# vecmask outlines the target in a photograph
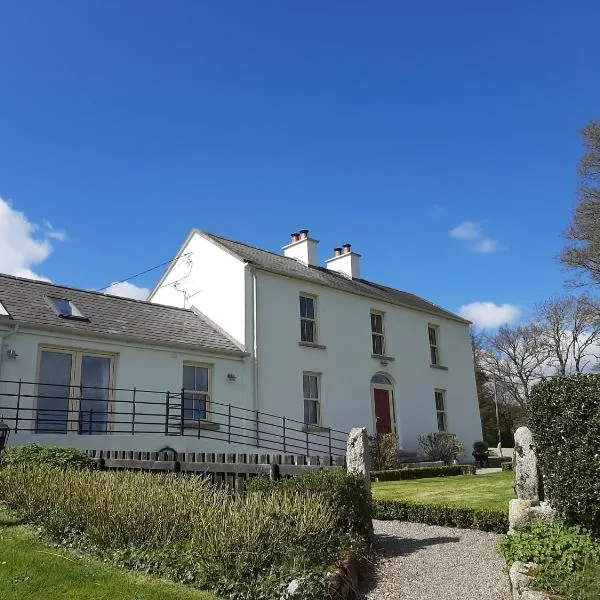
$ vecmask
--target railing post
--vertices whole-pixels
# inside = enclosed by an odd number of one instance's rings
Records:
[[[181,392],[180,413],[180,435],[183,436],[184,434],[184,417],[185,413],[184,406],[184,390],[182,387]],[[193,403],[192,405],[192,415],[193,413]]]
[[[331,428],[332,427],[328,428],[328,436],[329,454],[330,459],[332,456],[332,441],[331,432]]]
[[[308,456],[310,455],[309,444],[309,429],[308,424],[305,424],[306,438],[306,455]]]
[[[15,428],[14,426],[15,435],[18,431],[19,416],[20,410],[21,388],[22,384],[22,380],[20,379],[19,378],[18,387],[17,402],[15,418]]]
[[[170,391],[167,391],[166,394],[165,427],[165,436],[169,436],[169,431],[170,409]]]
[[[132,415],[131,430],[131,434],[135,436],[135,430],[136,408],[136,389],[134,386],[133,390],[132,405]]]
[[[256,447],[259,447],[259,412],[257,409],[255,412],[256,437]]]
[[[285,455],[286,451],[286,416],[282,417],[283,429],[283,452]]]
[[[93,409],[90,409],[89,414],[88,432],[88,436],[92,434],[93,412],[94,413]]]
[[[231,419],[232,413],[231,415],[232,408],[230,403],[228,406],[228,443],[231,443]]]

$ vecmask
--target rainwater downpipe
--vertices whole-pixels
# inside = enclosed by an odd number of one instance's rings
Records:
[[[258,421],[259,399],[259,374],[258,351],[257,318],[257,279],[255,270],[250,266],[250,271],[252,275],[253,291],[253,386],[254,408],[257,419],[256,420],[256,440],[258,446],[259,440],[259,425]]]

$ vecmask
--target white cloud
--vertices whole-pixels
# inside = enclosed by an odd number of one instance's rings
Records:
[[[481,226],[481,223],[472,221],[465,221],[449,231],[450,237],[459,240],[470,242],[472,251],[478,253],[492,253],[501,249],[500,243],[496,240],[483,234]]]
[[[521,311],[516,305],[506,304],[499,305],[492,302],[474,302],[469,304],[464,305],[459,308],[459,314],[463,317],[471,321],[476,325],[483,328],[495,328],[502,325],[514,323],[520,317]]]
[[[66,241],[67,237],[65,230],[59,230],[55,229],[50,221],[44,218],[43,222],[45,230],[45,236],[48,238],[54,239],[61,242]]]
[[[461,223],[449,232],[450,237],[461,240],[467,240],[476,239],[481,236],[481,231],[480,224],[476,222],[470,221],[466,221]]]
[[[150,292],[149,288],[139,287],[129,282],[114,282],[105,291],[104,293],[140,300],[146,300],[148,297]]]
[[[0,198],[0,272],[12,275],[49,281],[47,278],[32,270],[49,257],[53,250],[53,247],[50,240],[62,241],[67,238],[64,232],[51,229],[40,230],[38,225],[28,220],[25,214],[14,209],[8,201]]]

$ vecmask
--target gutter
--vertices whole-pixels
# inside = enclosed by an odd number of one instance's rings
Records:
[[[0,381],[2,381],[2,363],[4,358],[5,350],[5,340],[10,337],[14,335],[18,332],[20,326],[18,323],[13,326],[11,330],[4,334],[0,335]]]

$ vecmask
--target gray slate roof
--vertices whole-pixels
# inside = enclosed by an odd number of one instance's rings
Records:
[[[62,329],[66,332],[96,334],[106,337],[112,335],[167,346],[185,346],[242,354],[241,349],[205,317],[191,310],[178,308],[43,282],[0,274],[0,301],[11,317],[0,317],[0,323],[10,318],[19,323]],[[46,297],[56,297],[72,301],[89,322],[58,317],[50,305]]]
[[[306,279],[318,284],[361,295],[393,304],[409,307],[443,317],[453,319],[465,323],[470,323],[461,317],[430,302],[414,294],[358,278],[353,279],[320,266],[308,266],[296,260],[242,243],[224,238],[211,233],[203,232],[207,236],[239,257],[261,269],[282,275]]]

